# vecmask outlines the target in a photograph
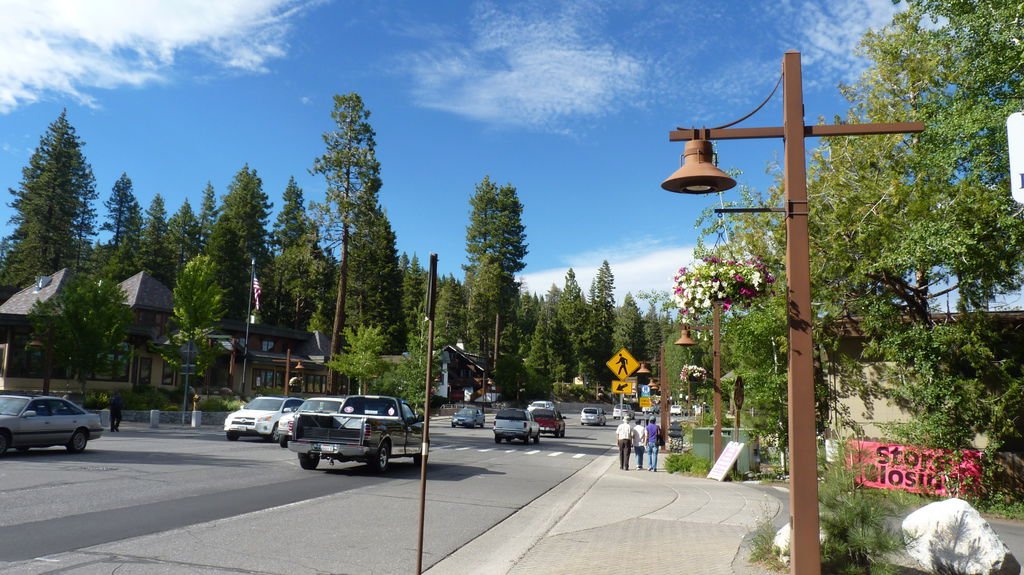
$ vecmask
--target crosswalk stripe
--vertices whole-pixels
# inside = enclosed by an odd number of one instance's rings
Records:
[[[562,452],[553,452],[547,455],[550,457],[555,457],[562,454]]]
[[[527,455],[531,455],[536,454],[540,452],[540,450],[533,450],[526,452]]]
[[[585,456],[585,454],[579,453],[581,454],[576,454],[572,457],[575,459],[581,458]]]
[[[493,450],[493,448],[487,448],[483,449],[479,449],[478,451],[484,453],[484,452],[488,452]]]
[[[457,451],[461,451],[470,449],[470,447],[459,447],[455,449]]]

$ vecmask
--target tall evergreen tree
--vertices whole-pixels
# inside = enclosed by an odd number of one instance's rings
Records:
[[[205,250],[212,236],[214,227],[220,215],[220,207],[217,202],[214,188],[209,181],[203,191],[198,217],[199,233],[199,247],[200,251]]]
[[[569,339],[571,363],[570,368],[575,376],[589,377],[592,373],[587,361],[586,330],[588,311],[588,306],[577,280],[573,269],[569,268],[566,274],[564,285],[561,295],[556,307],[556,313],[561,325],[565,328]]]
[[[29,285],[36,276],[50,274],[62,268],[80,269],[95,233],[94,227],[95,213],[92,203],[97,197],[93,173],[82,152],[83,144],[67,119],[66,110],[49,127],[22,172],[22,179],[17,190],[11,188],[14,230],[9,239],[9,250],[6,255],[3,276],[5,283],[16,285]]]
[[[468,306],[468,299],[465,286],[451,275],[438,278],[438,298],[435,311],[435,340],[439,343],[439,347],[445,345],[455,345],[460,342],[466,343],[469,334],[467,314]]]
[[[601,382],[610,382],[610,372],[604,368],[604,364],[614,351],[613,346],[613,338],[615,318],[614,278],[609,263],[605,260],[600,267],[591,285],[589,293],[589,307],[585,332],[585,342],[587,362],[592,374],[596,374]]]
[[[424,324],[427,276],[427,271],[421,265],[415,253],[410,260],[404,252],[400,258],[400,267],[402,271],[402,303],[403,313],[406,323],[406,332],[410,338],[413,334],[418,334]],[[437,311],[435,306],[435,320]]]
[[[167,223],[170,252],[175,258],[174,276],[176,285],[176,278],[183,271],[186,264],[201,254],[201,229],[199,221],[189,202],[186,198],[177,212],[169,219]]]
[[[134,194],[132,182],[124,172],[113,186],[110,197],[104,204],[107,211],[107,217],[100,229],[111,233],[109,242],[98,247],[96,251],[97,266],[102,275],[116,281],[120,281],[133,275],[142,269],[139,250],[142,235],[143,217],[141,208]]]
[[[351,236],[350,257],[350,268],[353,272],[348,283],[349,293],[347,299],[349,323],[360,326],[376,326],[380,329],[386,340],[384,351],[393,354],[405,351],[406,323],[402,313],[402,278],[398,263],[395,234],[386,215],[378,206],[361,203],[356,212],[355,225]]]
[[[653,355],[648,355],[647,335],[643,318],[632,294],[627,293],[624,297],[622,306],[616,308],[612,351],[626,347],[638,360],[653,359]]]
[[[178,259],[178,254],[173,253],[173,245],[168,228],[165,205],[161,194],[156,194],[146,212],[139,251],[140,262],[142,269],[171,289],[174,284],[174,272],[177,267]]]
[[[274,224],[273,233],[273,247],[278,253],[286,248],[294,246],[306,239],[311,229],[311,222],[306,210],[303,190],[297,184],[294,177],[290,177],[282,196],[282,207],[278,214]]]
[[[255,170],[245,165],[235,176],[228,188],[228,192],[222,199],[221,213],[214,227],[207,250],[225,293],[224,301],[227,318],[243,319],[250,305],[251,291],[251,262],[255,261],[258,279],[260,270],[265,268],[269,260],[269,250],[266,232],[272,205],[262,188],[262,181]],[[271,297],[265,290],[264,297]]]
[[[324,222],[322,232],[329,243],[340,246],[338,274],[334,320],[331,335],[331,355],[341,354],[346,322],[346,300],[349,275],[349,238],[360,198],[375,198],[380,186],[380,166],[375,154],[375,133],[369,122],[370,112],[364,106],[362,98],[356,93],[334,96],[334,107],[331,115],[336,129],[324,133],[325,153],[314,161],[312,173],[324,175],[327,181],[326,199],[318,208]],[[338,381],[332,370],[330,388],[335,392],[338,388]]]

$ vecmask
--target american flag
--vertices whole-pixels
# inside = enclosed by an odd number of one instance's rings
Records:
[[[260,306],[261,286],[258,279],[254,275],[252,285],[255,303],[255,308],[258,312],[260,310]]]

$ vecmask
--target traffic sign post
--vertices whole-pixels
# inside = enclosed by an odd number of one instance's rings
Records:
[[[614,391],[622,384],[630,384],[628,393],[632,394],[632,385],[624,380],[633,374],[640,366],[639,362],[635,359],[625,347],[624,347],[605,363],[619,381],[613,382],[613,393],[619,393],[619,400],[620,414],[623,403],[623,397],[626,392]]]

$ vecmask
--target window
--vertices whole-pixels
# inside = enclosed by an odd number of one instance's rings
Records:
[[[151,384],[152,372],[152,358],[148,357],[138,357],[137,376],[137,384],[143,386],[148,386]]]
[[[162,374],[161,385],[166,386],[173,386],[176,374],[169,364],[163,364]]]
[[[279,371],[264,369],[254,369],[255,383],[256,387],[283,387],[283,372]]]
[[[275,345],[275,341],[271,339],[263,339],[261,342],[261,351],[266,352],[273,352]]]

